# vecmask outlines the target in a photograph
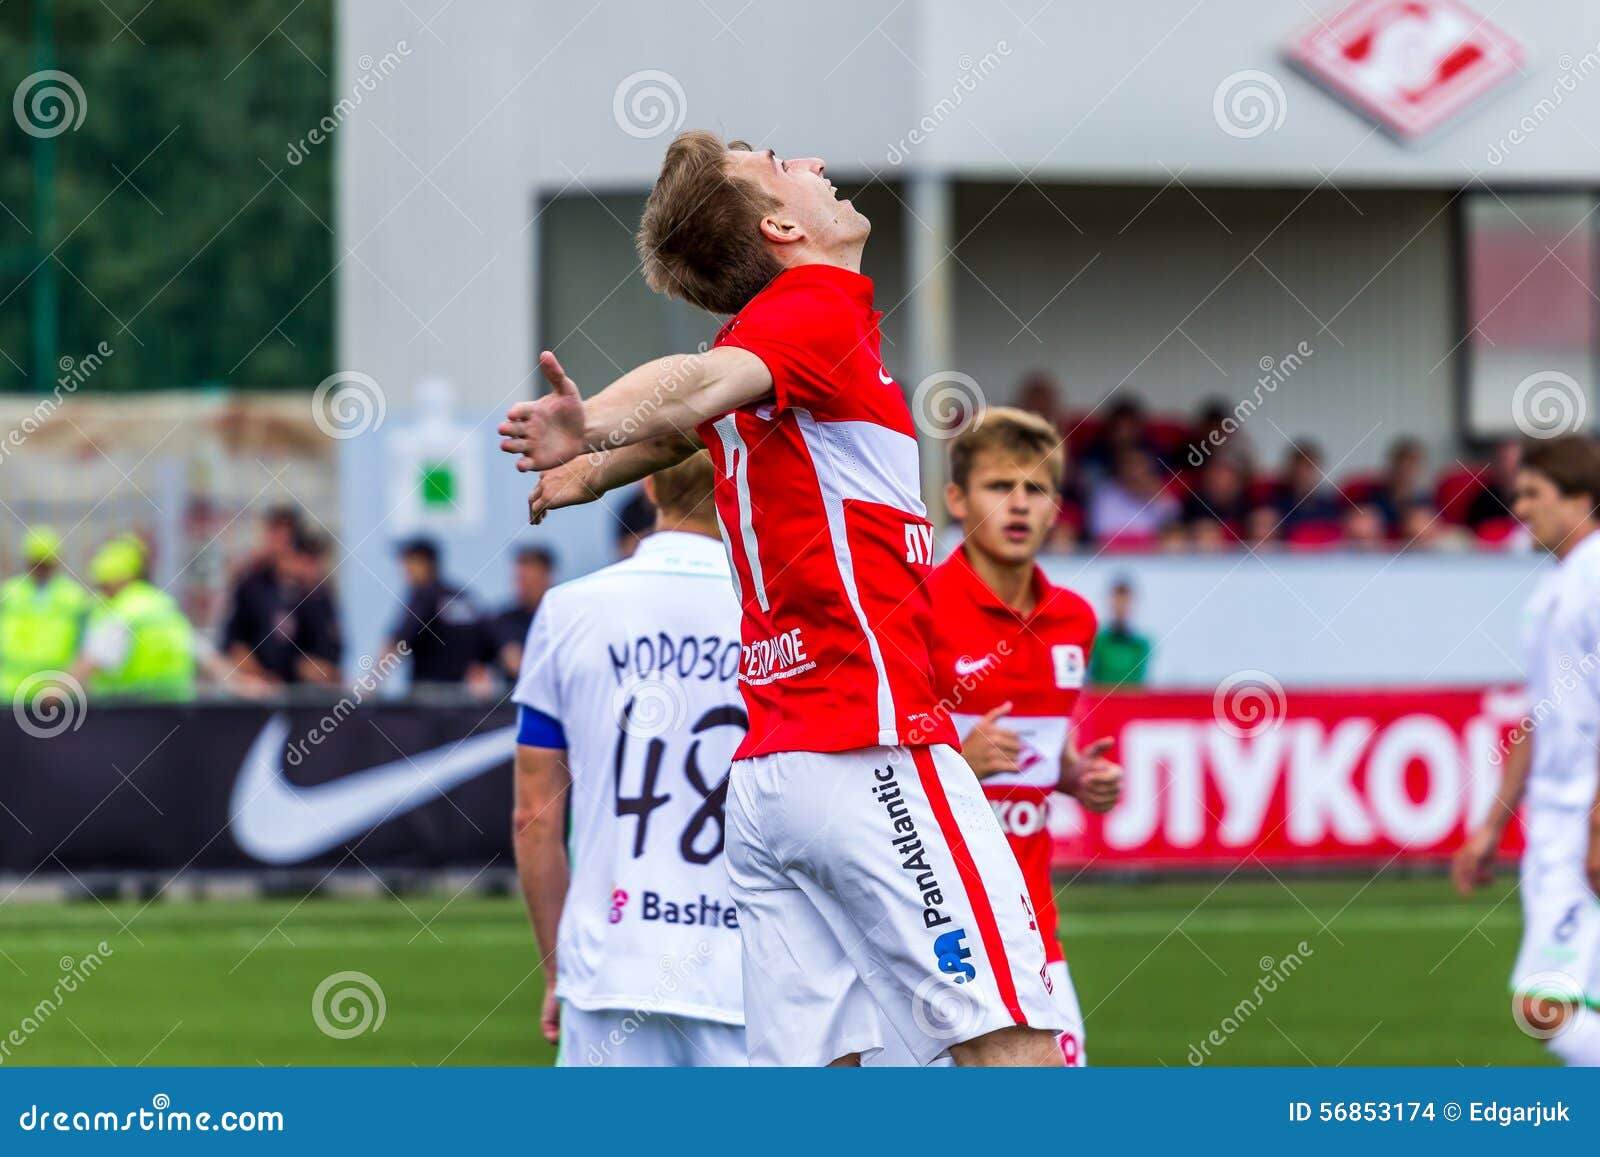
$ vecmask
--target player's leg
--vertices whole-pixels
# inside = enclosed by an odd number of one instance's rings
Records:
[[[1065,1025],[1057,1040],[1066,1067],[1086,1067],[1085,1026],[1080,1004],[1075,991],[1067,962],[1060,960],[1048,963],[1046,973],[1051,993]]]
[[[793,830],[810,836],[786,853],[794,874],[844,947],[891,1031],[907,1046],[912,1064],[925,1065],[947,1052],[959,1063],[1061,1065],[1053,1037],[1062,1024],[1043,982],[1044,955],[1019,866],[966,761],[950,748],[880,748],[838,753],[791,753],[786,790]]]
[[[674,1067],[745,1067],[749,1064],[744,1026],[732,1025],[696,1018],[671,1015],[661,1018],[664,1026],[676,1038],[671,1047]]]
[[[873,1002],[834,932],[795,881],[790,879],[762,834],[764,828],[783,828],[784,800],[777,794],[772,764],[777,756],[735,762],[730,775],[726,808],[727,830],[725,855],[740,927],[748,1060],[751,1065],[819,1067],[837,1063],[858,1063],[861,1052],[874,1052],[882,1045],[881,1029]]]
[[[1589,890],[1572,835],[1530,816],[1530,845],[1522,864],[1520,888],[1524,917],[1524,936],[1512,976],[1513,1012],[1524,1031],[1544,1041],[1550,1052],[1569,1066],[1600,1067],[1600,929],[1600,900]],[[1562,826],[1579,830],[1576,821]]]

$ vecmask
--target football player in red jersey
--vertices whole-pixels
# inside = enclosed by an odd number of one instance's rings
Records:
[[[726,859],[741,937],[747,1045],[752,1065],[860,1064],[898,1041],[921,1066],[948,1056],[959,1064],[1060,1066],[1055,1040],[1065,1023],[1047,985],[1046,961],[1020,868],[938,705],[931,658],[932,616],[927,588],[935,535],[921,496],[917,434],[903,391],[883,363],[873,282],[859,270],[871,223],[833,187],[819,158],[786,158],[693,130],[673,139],[640,223],[639,248],[648,284],[716,314],[732,314],[709,351],[661,358],[630,371],[585,400],[549,351],[539,361],[551,393],[513,407],[501,431],[520,468],[541,470],[529,515],[587,500],[706,445],[715,469],[713,501],[742,610],[739,681],[750,724],[725,780]]]
[[[946,505],[963,530],[963,544],[933,572],[929,582],[936,626],[933,651],[936,685],[961,734],[964,754],[980,779],[1021,865],[1047,956],[1047,978],[1068,1029],[1058,1038],[1067,1065],[1084,1064],[1083,1020],[1057,933],[1057,914],[1050,873],[1052,841],[1047,825],[1051,797],[1059,791],[1093,812],[1107,812],[1119,798],[1123,770],[1106,756],[1112,740],[1101,739],[1080,750],[1073,739],[1072,718],[1098,625],[1092,607],[1076,593],[1050,584],[1035,559],[1055,520],[1064,461],[1058,433],[1043,419],[1020,410],[992,407],[952,441]]]

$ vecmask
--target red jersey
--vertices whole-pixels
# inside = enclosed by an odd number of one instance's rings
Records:
[[[916,432],[902,392],[883,367],[871,280],[834,265],[807,265],[782,272],[722,329],[715,343],[747,349],[762,359],[773,377],[774,395],[698,427],[716,468],[714,499],[743,611],[740,682],[751,725],[734,758],[783,751],[829,752],[885,745],[955,743],[954,727],[936,708],[929,643],[931,612],[925,584],[931,569],[933,534],[921,496]]]
[[[1049,961],[1064,958],[1057,935],[1058,920],[1050,874],[1052,842],[1047,825],[1049,802],[1059,778],[1061,758],[1068,739],[1071,716],[1083,683],[1097,627],[1096,614],[1087,602],[1069,590],[1051,585],[1037,567],[1034,573],[1035,609],[1025,617],[1006,605],[974,571],[963,549],[958,549],[932,573],[929,583],[936,626],[933,651],[936,683],[963,737],[984,714],[1010,701],[1014,709],[1001,722],[1022,737],[1019,771],[986,777],[981,782],[1021,866]]]

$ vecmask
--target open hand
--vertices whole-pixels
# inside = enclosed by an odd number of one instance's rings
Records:
[[[500,447],[502,451],[520,456],[516,466],[519,471],[549,470],[570,461],[584,451],[584,406],[576,385],[567,375],[552,352],[544,351],[540,356],[540,370],[550,386],[550,392],[541,398],[515,403],[508,412],[508,418],[497,427],[503,438]]]

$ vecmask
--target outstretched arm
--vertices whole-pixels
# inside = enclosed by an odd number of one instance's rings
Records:
[[[612,450],[668,435],[682,435],[708,419],[713,419],[772,393],[772,376],[760,358],[738,347],[721,346],[704,353],[668,356],[629,371],[586,402],[551,351],[541,354],[540,369],[552,389],[544,397],[514,405],[499,428],[502,450],[523,457],[519,469],[548,470],[562,465],[587,452]]]
[[[673,434],[609,450],[580,455],[562,466],[542,472],[528,500],[530,525],[539,525],[551,510],[586,504],[613,490],[683,461],[702,447],[701,440],[691,431],[684,435]],[[517,461],[518,470],[527,469],[525,457]]]

